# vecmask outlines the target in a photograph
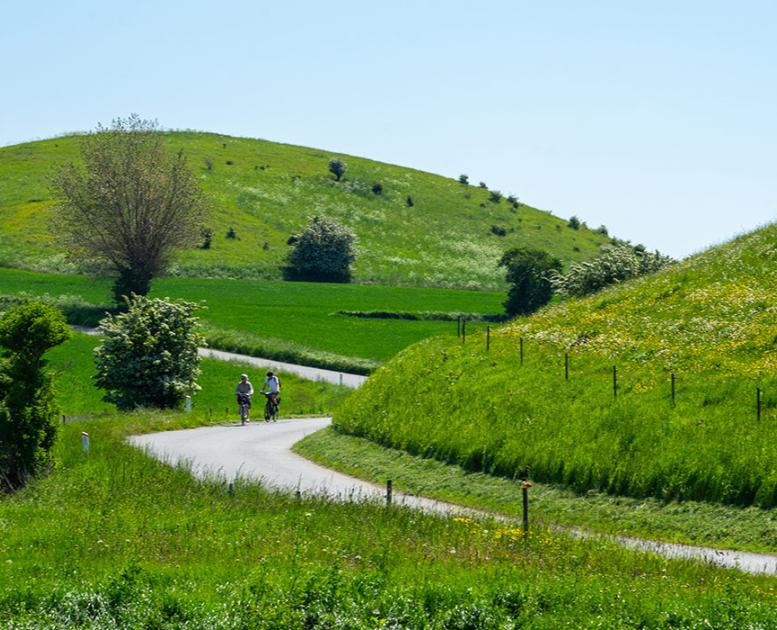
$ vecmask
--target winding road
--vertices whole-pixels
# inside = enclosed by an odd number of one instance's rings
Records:
[[[237,477],[259,481],[270,486],[291,491],[320,494],[341,500],[385,501],[385,489],[312,463],[291,451],[292,446],[307,435],[331,424],[330,418],[296,419],[267,424],[262,422],[245,425],[225,425],[142,435],[131,437],[129,442],[171,465],[190,464],[193,474],[201,478],[217,476],[231,480]],[[566,530],[577,536],[608,538],[635,550],[656,553],[669,558],[699,560],[730,568],[737,568],[748,573],[777,575],[777,555],[731,551],[623,537],[610,537],[577,530]],[[416,496],[396,493],[393,498],[396,503],[431,512],[508,518]]]

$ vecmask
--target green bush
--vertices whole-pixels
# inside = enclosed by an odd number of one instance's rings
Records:
[[[461,174],[458,178],[458,182],[464,185],[469,185],[469,176],[465,174]]]
[[[288,279],[321,281],[348,282],[351,277],[351,265],[356,257],[354,244],[355,236],[352,231],[332,220],[326,218],[314,217],[295,243],[288,259],[288,266],[285,270],[285,274]]]
[[[501,192],[497,190],[492,190],[494,191],[489,191],[489,201],[493,202],[494,203],[500,203],[502,198],[502,194]]]
[[[97,385],[106,390],[105,400],[125,409],[140,407],[154,407],[169,408],[179,406],[185,395],[199,389],[196,381],[200,373],[198,347],[205,342],[198,330],[198,319],[192,315],[198,305],[185,302],[174,303],[167,299],[151,299],[134,295],[127,300],[128,312],[109,316],[99,323],[106,337],[95,351],[97,372],[95,378]]]
[[[573,215],[569,220],[567,224],[568,227],[575,230],[579,230],[581,226],[581,223],[578,217]]]
[[[383,183],[379,181],[374,181],[376,182],[373,182],[371,190],[376,195],[380,195],[384,192],[384,187]]]
[[[28,478],[45,472],[51,461],[50,453],[56,436],[58,410],[54,401],[51,374],[45,370],[46,363],[42,358],[46,351],[66,340],[71,334],[62,314],[53,307],[36,302],[27,302],[6,312],[0,321],[0,345],[6,350],[0,370],[0,487],[9,490],[23,486]]]
[[[535,311],[551,299],[553,292],[550,279],[551,273],[562,271],[561,262],[544,251],[522,248],[515,248],[505,253],[500,260],[500,266],[507,268],[506,279],[510,286],[508,293],[508,298],[504,305],[508,315],[527,314]]]

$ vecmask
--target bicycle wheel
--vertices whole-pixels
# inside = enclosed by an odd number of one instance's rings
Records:
[[[268,423],[272,416],[272,403],[271,399],[268,398],[268,399],[265,406],[264,417],[265,421]]]

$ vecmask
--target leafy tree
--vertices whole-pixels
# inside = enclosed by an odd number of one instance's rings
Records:
[[[551,281],[556,292],[568,296],[585,296],[596,292],[608,286],[657,271],[673,263],[673,259],[658,252],[650,253],[642,246],[620,245],[612,248],[593,260],[579,263],[573,263],[565,274],[559,272],[552,274]]]
[[[53,186],[62,199],[54,223],[55,235],[74,258],[96,260],[108,265],[118,276],[114,285],[114,298],[122,305],[122,296],[132,293],[147,294],[153,277],[164,271],[175,251],[198,244],[205,212],[205,203],[196,178],[189,169],[182,150],[173,155],[165,150],[162,136],[155,123],[133,115],[127,119],[116,119],[110,128],[98,127],[97,131],[84,137],[81,145],[82,167],[70,163],[61,168],[54,179]]]
[[[71,333],[61,312],[51,306],[36,302],[28,302],[6,312],[0,321],[0,345],[5,351],[0,370],[0,488],[11,490],[24,486],[29,477],[44,473],[51,463],[51,450],[55,441],[59,411],[54,401],[51,374],[45,369],[46,361],[42,359],[46,351],[68,339]]]
[[[479,187],[483,189],[487,189],[487,185],[485,182],[481,181],[480,180],[479,185],[478,183]]]
[[[607,227],[604,225],[600,225],[595,231],[596,233],[606,237],[609,235]]]
[[[172,408],[178,406],[186,395],[200,389],[196,381],[200,373],[198,347],[204,344],[204,339],[198,331],[198,320],[193,314],[198,305],[187,302],[172,302],[168,299],[151,299],[133,294],[127,300],[128,312],[108,316],[99,323],[105,337],[95,352],[97,373],[95,379],[97,385],[106,390],[104,400],[114,403],[121,409],[144,407]]]
[[[351,265],[356,258],[355,245],[355,235],[347,228],[330,219],[315,216],[294,243],[288,259],[288,266],[285,270],[287,278],[320,281],[349,282],[351,275]]]
[[[464,174],[461,174],[458,178],[459,183],[460,183],[464,185],[469,185],[469,179],[468,175]]]
[[[504,305],[508,315],[520,315],[532,313],[545,304],[551,299],[553,292],[549,276],[554,272],[560,272],[562,268],[561,262],[544,251],[525,248],[515,248],[506,252],[500,260],[499,264],[506,268],[506,278],[510,286],[508,293],[508,298]]]
[[[578,217],[573,215],[569,220],[567,224],[568,227],[575,230],[579,230],[581,223]]]
[[[340,181],[342,177],[345,173],[347,168],[346,164],[338,158],[331,158],[328,163],[328,169],[335,177],[337,181]]]

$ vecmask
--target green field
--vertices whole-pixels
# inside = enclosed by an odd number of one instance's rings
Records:
[[[57,376],[57,402],[66,416],[104,415],[115,413],[115,406],[102,401],[102,391],[96,388],[93,381],[95,370],[93,350],[99,343],[99,338],[76,333],[72,338],[62,345],[51,350],[46,357]],[[215,360],[206,358],[201,361],[202,374],[198,381],[202,389],[192,396],[193,415],[198,418],[195,422],[208,422],[237,421],[237,412],[234,390],[241,373],[247,372],[257,387],[264,379],[264,370],[237,362]],[[282,417],[296,417],[308,415],[324,415],[330,413],[350,392],[347,388],[320,382],[309,381],[287,373],[280,373],[283,389]],[[259,398],[254,404],[254,415],[258,417],[262,411],[255,406],[263,404]]]
[[[262,356],[345,370],[362,371],[373,368],[412,343],[430,336],[456,333],[456,322],[358,318],[337,314],[343,310],[408,311],[413,312],[435,311],[500,314],[504,293],[380,286],[250,280],[164,278],[155,281],[151,295],[200,302],[205,308],[198,313],[207,328],[207,337],[214,347]],[[0,269],[0,294],[11,295],[26,293],[33,295],[76,296],[91,304],[109,306],[110,280],[81,276],[48,274],[11,269]],[[483,328],[483,324],[471,324],[471,329]]]
[[[428,627],[493,629],[508,627],[557,628],[714,628],[773,627],[777,622],[774,578],[749,576],[696,563],[678,562],[633,553],[601,541],[583,541],[537,529],[528,541],[509,523],[435,517],[405,509],[305,498],[269,491],[256,484],[238,483],[232,496],[223,481],[196,481],[185,468],[169,468],[125,444],[125,435],[189,425],[190,419],[181,414],[139,413],[65,425],[56,449],[57,471],[14,495],[0,498],[0,624],[15,628],[193,627],[342,628]],[[92,447],[88,458],[81,452],[80,431],[89,431]]]
[[[777,506],[777,451],[773,446],[777,409],[777,298],[773,288],[777,285],[777,225],[771,225],[690,259],[666,271],[584,299],[552,306],[531,317],[518,319],[494,332],[488,352],[483,334],[469,339],[467,345],[450,338],[429,339],[401,353],[344,404],[334,418],[339,429],[389,446],[511,478],[527,476],[535,480],[559,483],[580,492],[591,490],[638,497],[655,497],[664,501],[688,499],[767,507]],[[414,374],[414,388],[402,387],[407,373]],[[671,398],[671,373],[676,374],[676,401]],[[761,420],[756,411],[757,387],[761,392]],[[565,380],[565,352],[569,355],[569,381]],[[525,360],[521,366],[519,344],[523,337]],[[613,386],[613,367],[617,367],[617,398]]]
[[[288,252],[287,237],[300,231],[313,214],[326,215],[352,228],[359,238],[359,253],[353,276],[358,283],[490,289],[503,289],[503,272],[495,267],[501,254],[510,247],[528,245],[549,251],[567,263],[593,257],[607,238],[588,229],[572,230],[564,220],[522,204],[516,211],[503,199],[500,204],[488,201],[488,191],[430,173],[349,156],[342,156],[349,168],[344,181],[337,184],[327,170],[328,159],[336,155],[321,150],[206,133],[172,132],[164,134],[170,150],[183,149],[214,209],[209,223],[214,235],[211,249],[188,250],[178,257],[173,272],[177,275],[280,278],[279,268]],[[55,169],[63,163],[78,160],[79,137],[72,136],[0,148],[0,265],[51,271],[76,270],[59,252],[46,228],[54,203],[47,183]],[[385,185],[382,196],[371,192],[372,182],[379,180]],[[493,226],[506,229],[504,238],[491,233]],[[235,228],[237,239],[226,238],[228,228]],[[206,169],[205,158],[213,160],[212,170]],[[412,207],[407,206],[408,195],[415,201]]]

